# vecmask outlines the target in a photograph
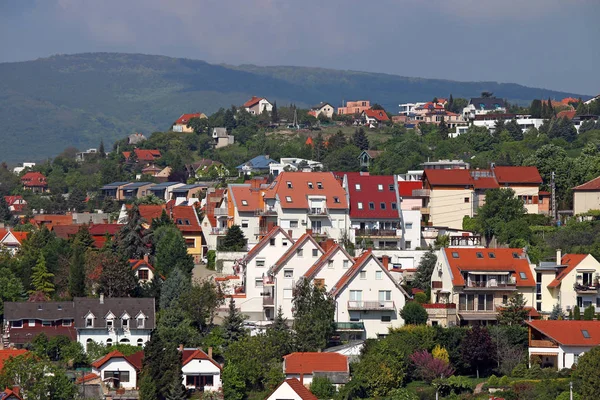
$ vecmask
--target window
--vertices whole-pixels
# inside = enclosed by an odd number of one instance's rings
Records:
[[[476,252],[476,258],[481,259],[483,258],[483,253],[481,252]]]
[[[269,242],[270,246],[275,246],[276,243],[275,238],[270,238]]]
[[[241,223],[241,228],[248,228],[249,224],[249,221],[247,220],[242,220]]]
[[[457,259],[458,257],[459,259],[459,255],[458,252],[452,252],[452,257]]]
[[[334,204],[335,203],[340,203],[340,201],[339,197],[333,197]]]
[[[460,294],[459,297],[459,310],[466,311],[473,311],[475,310],[474,305],[474,299],[475,299],[473,294]]]
[[[106,345],[109,346],[113,345],[112,344],[112,339],[110,338],[109,337],[106,341]]]
[[[383,315],[382,317],[381,315],[381,322],[391,322],[391,316],[387,315]]]
[[[138,279],[141,280],[148,280],[149,278],[149,271],[145,269],[141,270],[138,270]]]
[[[261,259],[257,259],[256,262],[256,267],[264,267],[265,265],[265,259],[263,258]]]
[[[380,208],[381,210],[385,210],[386,208],[386,203],[382,202],[380,204]]]
[[[519,258],[519,254],[515,252],[512,253],[513,258],[517,259]]]
[[[123,318],[121,322],[122,322],[122,327],[124,328],[128,328],[129,326],[129,319],[125,318]]]
[[[47,327],[53,326],[52,325],[51,321],[42,321],[42,326]]]
[[[312,249],[312,256],[314,257],[318,257],[319,254],[318,249]]]
[[[360,271],[359,275],[360,279],[364,280],[365,278],[366,280],[367,276],[366,271]]]
[[[360,191],[361,189],[361,185],[357,183],[356,185],[355,183],[355,190]]]
[[[288,269],[284,270],[284,278],[293,278],[293,270],[291,269]]]
[[[525,272],[520,272],[519,274],[521,279],[524,280],[528,279],[527,278],[527,276]]]
[[[22,328],[23,325],[22,320],[16,320],[11,322],[11,326],[14,328]]]
[[[344,269],[348,269],[349,267],[349,260],[343,260],[343,267]],[[600,302],[600,297],[599,300]]]
[[[195,248],[195,239],[193,238],[185,238],[185,243],[187,248]]]
[[[363,209],[363,204],[362,202],[358,202],[357,205],[358,209],[361,210]]]
[[[378,191],[383,191],[383,185],[382,184],[378,184]]]
[[[328,268],[330,268],[330,269],[334,267],[334,263],[333,260],[328,260]]]
[[[469,203],[470,202],[470,198],[469,197],[465,197],[464,199],[464,203]]]
[[[317,182],[317,188],[319,189],[323,189],[323,185],[322,182]]]
[[[31,327],[35,326],[35,320],[33,319],[29,319],[28,322],[28,326]]]
[[[409,222],[411,223],[405,223],[405,229],[408,230],[412,229],[413,227],[413,223]]]
[[[313,189],[313,183],[311,182],[307,182],[308,187],[309,189]]]
[[[350,290],[350,301],[362,301],[362,291],[360,290]]]
[[[298,228],[298,220],[291,220],[290,223],[290,228]]]
[[[360,320],[360,316],[354,315],[350,315],[350,322],[359,322]]]
[[[107,380],[107,379],[116,380],[123,383],[128,383],[130,380],[129,371],[105,371],[104,374],[104,379]]]
[[[579,359],[579,354],[573,354],[574,364],[577,364]]]
[[[378,298],[380,302],[387,301],[391,301],[391,291],[389,290],[380,290],[378,293]]]
[[[137,346],[139,347],[143,347],[144,341],[143,343],[143,338],[142,340],[141,338],[137,340]]]
[[[137,328],[144,328],[145,320],[145,318],[144,317],[140,317],[138,318],[137,319]]]
[[[397,203],[393,202],[391,203],[390,203],[392,211],[393,210],[397,210]]]
[[[86,321],[86,327],[93,327],[93,318],[87,318]]]
[[[72,323],[71,320],[67,319],[63,320],[62,321],[62,326],[67,326],[65,327],[71,326]]]
[[[389,191],[393,191],[395,190],[394,185],[395,184],[389,184]]]
[[[377,280],[381,280],[382,278],[382,271],[376,271],[375,275],[375,279]]]
[[[374,210],[375,209],[374,202],[369,202],[369,208],[370,210]]]
[[[503,295],[502,299],[502,303],[505,304],[507,303],[508,299],[508,295]]]
[[[589,339],[590,337],[589,332],[586,330],[581,330],[581,332],[584,338]]]
[[[299,248],[301,249],[297,249],[296,253],[298,257],[303,257],[303,249]]]
[[[412,243],[410,242],[412,241],[405,241],[405,248],[411,248]]]
[[[59,306],[57,307],[59,311],[62,310],[62,306],[61,305],[57,305]]]
[[[292,198],[290,196],[286,196],[286,202],[290,203],[292,202]]]
[[[255,287],[259,288],[262,287],[263,287],[263,279],[261,278],[255,278]]]
[[[288,246],[288,242],[287,240],[283,240],[282,238],[282,245],[283,247],[287,247]]]
[[[247,206],[248,204],[247,200],[242,200],[241,202],[243,206]]]
[[[107,319],[106,322],[106,326],[108,329],[112,329],[113,327],[113,320],[111,319]]]
[[[287,187],[291,189],[292,188],[293,188],[292,182],[290,181],[285,182],[287,183]]]
[[[283,296],[285,299],[289,299],[293,298],[293,293],[292,289],[283,289]]]
[[[488,252],[488,255],[490,259],[495,259],[496,257],[495,258],[495,253],[491,252]]]

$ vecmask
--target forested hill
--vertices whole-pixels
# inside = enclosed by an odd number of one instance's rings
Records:
[[[158,130],[166,130],[182,113],[199,111],[210,113],[233,104],[241,104],[252,95],[264,96],[281,104],[295,103],[300,106],[326,101],[338,106],[341,101],[364,98],[381,104],[394,114],[400,102],[429,100],[436,96],[473,97],[484,91],[492,91],[496,96],[519,102],[527,102],[534,98],[561,98],[577,94],[530,88],[515,84],[502,84],[494,82],[463,82],[405,77],[383,74],[296,67],[272,67],[213,65],[202,61],[136,54],[100,53],[87,53],[72,55],[60,55],[33,61],[0,64],[0,161],[14,162],[28,160],[37,160],[56,155],[69,145],[82,149],[98,146],[101,138],[108,144],[133,132],[149,133]]]

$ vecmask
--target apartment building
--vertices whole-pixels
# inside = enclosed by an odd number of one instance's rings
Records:
[[[345,107],[338,107],[337,112],[338,115],[346,115],[351,114],[349,115],[361,114],[362,112],[371,108],[370,101],[368,100],[361,100],[357,101],[348,101]]]

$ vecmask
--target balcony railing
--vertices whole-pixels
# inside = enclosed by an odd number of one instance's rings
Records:
[[[530,342],[529,346],[531,347],[550,348],[556,348],[559,346],[553,342],[549,340],[537,340],[531,339]]]
[[[579,293],[586,293],[597,292],[599,287],[595,285],[581,284],[575,283],[574,286],[574,290]]]
[[[310,207],[312,208],[308,208],[307,213],[310,216],[327,216],[327,209],[324,207],[316,208],[318,207]]]
[[[399,234],[398,230],[394,229],[358,229],[354,232],[356,236],[377,236],[392,237],[401,236],[401,233]]]
[[[267,227],[257,227],[259,228],[255,228],[254,232],[256,233],[254,234],[258,236],[265,235],[271,230]]]
[[[213,211],[214,216],[228,216],[228,210],[226,209],[219,208],[215,208]]]
[[[470,281],[465,284],[465,289],[516,289],[516,283],[508,281],[509,282],[502,282],[482,281],[478,282]]]
[[[337,331],[364,331],[364,323],[362,322],[336,322],[335,325]]]
[[[264,296],[263,299],[263,306],[274,306],[274,297],[270,296]]]
[[[414,189],[412,192],[412,196],[415,197],[426,197],[430,196],[430,190],[428,189]]]
[[[228,230],[228,228],[213,227],[212,229],[211,227],[210,234],[213,235],[226,235]]]
[[[348,307],[347,305],[348,310],[395,310],[395,306],[393,301],[348,301]]]
[[[272,207],[266,207],[262,209],[256,209],[254,213],[256,217],[257,216],[275,216],[277,215],[277,211]]]

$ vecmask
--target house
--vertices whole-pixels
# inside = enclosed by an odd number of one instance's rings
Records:
[[[159,150],[155,149],[139,149],[137,148],[132,151],[134,152],[126,151],[122,152],[123,155],[126,161],[133,161],[137,163],[145,163],[147,164],[152,163],[161,158],[161,154]]]
[[[134,182],[123,185],[119,190],[120,190],[119,200],[129,200],[138,199],[144,197],[149,193],[149,189],[155,184],[151,182]]]
[[[133,145],[135,145],[143,142],[147,140],[147,138],[141,133],[135,133],[128,136],[128,144]]]
[[[230,145],[234,144],[234,136],[228,134],[226,128],[213,128],[212,135],[213,141],[214,141],[213,145],[215,149],[218,149]]]
[[[276,388],[274,392],[269,395],[266,400],[318,400],[318,398],[314,395],[297,379],[291,378],[292,379],[287,379],[283,382]]]
[[[536,166],[492,166],[492,172],[499,186],[512,189],[515,193],[516,197],[522,200],[527,213],[531,214],[535,214],[539,213],[539,187],[543,181]]]
[[[202,197],[202,193],[207,191],[207,185],[203,184],[187,184],[185,185],[179,186],[172,188],[171,192],[172,194],[171,199],[174,199],[179,202],[184,201],[191,202],[192,199],[198,199]]]
[[[252,179],[249,184],[229,184],[227,190],[226,196],[227,212],[226,216],[224,209],[215,210],[215,216],[222,222],[216,225],[218,229],[214,234],[224,236],[227,228],[234,224],[239,226],[250,245],[257,243],[260,236],[266,234],[276,223],[275,209],[266,209],[264,203],[264,188],[262,188],[259,180]],[[263,224],[262,230],[259,223],[266,220],[269,216],[269,223]]]
[[[112,199],[117,200],[121,200],[121,189],[130,182],[112,182],[101,187],[100,189],[103,197]]]
[[[270,168],[268,167],[272,164],[278,163],[267,155],[259,155],[248,161],[244,163],[237,166],[236,168],[238,171],[239,175],[258,174],[264,174],[269,173]]]
[[[191,113],[187,114],[182,114],[174,123],[172,127],[172,131],[177,132],[192,133],[194,129],[188,126],[189,122],[192,118],[196,118],[207,119],[207,116],[203,113]]]
[[[361,119],[365,120],[365,125],[366,125],[372,128],[378,127],[384,123],[390,121],[388,116],[385,110],[380,110],[382,109],[376,110],[369,109],[365,110],[361,113]]]
[[[102,248],[106,242],[107,238],[114,238],[117,233],[121,229],[122,225],[116,224],[91,224],[89,227],[90,234],[94,240],[94,247],[98,248]]]
[[[130,259],[129,263],[137,278],[139,283],[143,284],[149,282],[153,280],[156,273],[155,268],[149,263],[147,255],[142,259]],[[166,279],[161,275],[158,276],[163,280]]]
[[[26,199],[25,201],[22,196],[18,195],[13,195],[15,196],[4,196],[4,200],[5,200],[9,208],[9,209],[13,215],[21,215],[24,211],[27,205]]]
[[[476,115],[494,113],[507,113],[506,105],[503,99],[499,99],[495,97],[482,97],[478,98],[471,98],[469,104],[463,109],[462,113],[464,120],[474,120]]]
[[[341,386],[349,381],[350,375],[348,357],[337,353],[315,352],[294,352],[283,357],[283,371],[287,379],[297,379],[303,385],[310,386],[314,377],[327,377],[337,387]]]
[[[362,113],[362,112],[371,108],[370,101],[366,100],[361,100],[357,101],[347,101],[346,106],[338,107],[337,112],[338,115],[358,115]]]
[[[32,342],[37,335],[43,333],[50,338],[57,336],[65,336],[72,340],[76,340],[76,332],[74,324],[75,316],[75,312],[73,302],[67,301],[62,302],[4,302],[4,320],[3,333],[5,343],[20,347]]]
[[[359,156],[358,156],[361,168],[369,168],[373,161],[383,153],[383,151],[371,150],[363,150]]]
[[[150,165],[146,167],[141,170],[142,174],[142,175],[146,175],[154,177],[158,175],[162,170],[163,168],[158,167],[153,164]]]
[[[29,351],[24,349],[5,348],[1,348],[3,349],[0,349],[0,373],[2,372],[5,362],[9,360],[10,358],[14,358],[25,355],[29,353]]]
[[[243,108],[249,113],[254,115],[258,115],[266,111],[266,112],[271,113],[273,106],[266,98],[261,98],[256,96],[252,96],[252,98],[243,104]]]
[[[226,189],[221,189],[209,188],[206,197],[206,202],[204,208],[204,217],[202,221],[202,228],[205,245],[207,250],[216,250],[222,239],[227,232],[228,228],[228,214],[227,199],[225,196]]]
[[[44,193],[48,191],[47,179],[44,175],[39,172],[30,171],[24,174],[21,178],[21,182],[24,190],[30,190],[35,193]]]
[[[310,172],[319,171],[325,169],[322,163],[317,161],[293,157],[288,157],[286,158],[281,158],[279,163],[270,164],[270,175],[276,176],[285,171],[296,172],[294,171],[306,172]]]
[[[600,274],[600,263],[590,254],[568,254],[562,255],[561,251],[557,250],[555,262],[541,262],[535,266],[537,289],[536,307],[539,312],[549,314],[557,303],[563,310],[571,311],[577,306],[582,309],[591,305],[600,308],[599,292],[600,286],[599,278]]]
[[[172,194],[174,189],[184,186],[185,184],[178,182],[162,182],[164,183],[159,183],[149,187],[146,191],[146,195],[151,194],[166,202],[172,199],[173,195]]]
[[[517,124],[521,129],[524,132],[531,128],[539,129],[544,122],[544,118],[534,118],[530,115],[508,114],[490,113],[492,114],[483,114],[475,115],[473,120],[471,121],[474,126],[481,127],[485,127],[493,133],[495,132],[498,121],[503,121],[507,122],[511,120],[515,120]],[[464,127],[465,131],[468,128]]]
[[[527,305],[531,307],[535,304],[536,294],[536,281],[532,272],[529,259],[523,249],[499,248],[454,248],[442,248],[438,253],[437,261],[431,279],[431,304],[454,304],[453,313],[442,318],[439,314],[429,320],[431,324],[444,326],[455,325],[485,324],[496,321],[499,309],[505,304],[512,295],[516,293],[522,294]],[[536,314],[534,309],[529,312]]]
[[[19,386],[15,386],[11,389],[7,388],[2,392],[0,392],[0,399],[3,400],[23,400],[19,393],[20,393]]]
[[[13,255],[20,249],[23,243],[27,238],[30,232],[25,232],[10,230],[11,229],[0,228],[0,250],[6,250]]]
[[[526,321],[529,331],[529,347],[528,351],[530,363],[531,364],[532,357],[539,357],[542,367],[550,367],[559,370],[566,368],[573,368],[578,362],[579,357],[600,344],[600,323],[596,321],[564,320],[537,320],[533,321]]]
[[[188,205],[181,205],[172,207],[171,212],[171,216],[177,227],[181,232],[185,241],[188,254],[192,255],[195,263],[199,263],[204,254],[203,248],[202,229],[198,215],[194,206]]]
[[[99,154],[98,153],[98,149],[94,148],[91,148],[85,151],[76,153],[75,161],[80,162],[86,161],[84,160],[91,155]]]
[[[13,168],[13,173],[17,175],[19,175],[26,169],[33,169],[31,168],[35,167],[36,163],[30,162],[23,162],[18,166]]]
[[[222,375],[222,367],[212,357],[212,348],[208,348],[208,354],[200,349],[190,348],[179,349],[182,353],[182,366],[183,384],[188,390],[192,390],[204,392],[211,392],[220,390],[222,386],[221,373]]]
[[[73,300],[75,312],[75,328],[77,332],[77,340],[85,349],[88,343],[94,342],[104,344],[108,346],[119,343],[142,346],[150,339],[150,334],[155,328],[155,298],[118,298],[104,297],[101,293],[100,298],[77,298]]]
[[[92,368],[92,373],[101,378],[101,381],[115,388],[135,389],[139,387],[138,375],[142,368],[142,363],[144,355],[143,350],[127,356],[116,349],[103,357],[95,361],[91,364]]]
[[[311,107],[310,111],[315,118],[318,118],[321,114],[330,119],[331,119],[334,113],[334,108],[331,104],[323,102],[322,102],[312,107]]]
[[[191,164],[187,166],[190,175],[194,176],[198,179],[210,179],[221,178],[229,176],[229,170],[221,163],[217,161],[212,160],[204,158],[199,161]]]
[[[573,215],[577,216],[587,213],[592,210],[600,210],[600,177],[597,177],[581,185],[572,188],[573,194]]]

